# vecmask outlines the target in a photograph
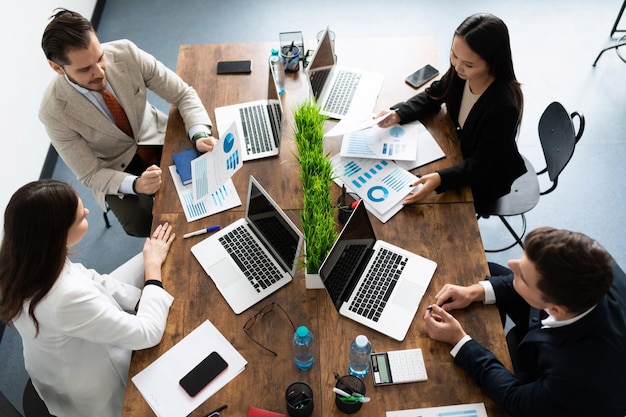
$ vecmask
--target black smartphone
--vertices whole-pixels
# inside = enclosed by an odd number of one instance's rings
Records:
[[[223,371],[228,367],[227,363],[217,352],[213,352],[195,367],[179,381],[180,384],[190,396],[194,396]]]
[[[233,74],[250,73],[252,68],[252,60],[242,60],[240,61],[219,61],[217,64],[217,74]]]
[[[439,71],[431,65],[427,64],[416,71],[410,75],[404,81],[411,86],[416,89],[420,87],[430,80],[438,75]]]

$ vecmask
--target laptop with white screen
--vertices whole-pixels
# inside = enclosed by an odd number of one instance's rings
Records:
[[[364,204],[360,201],[339,236],[319,270],[320,277],[333,303],[340,314],[399,341],[404,339],[416,313],[420,302],[431,280],[437,265],[432,261],[381,240],[377,240]]]
[[[297,269],[300,253],[303,243],[303,236],[299,230],[261,186],[254,177],[250,176],[245,218],[240,219],[195,245],[190,250],[215,284],[217,288],[235,313],[239,314],[291,281]]]
[[[362,113],[372,112],[383,83],[384,78],[382,74],[364,71],[337,65],[334,47],[329,34],[329,29],[327,26],[319,41],[316,49],[307,68],[312,95],[320,106],[322,114],[335,119],[342,119],[348,112],[357,111]]]
[[[280,151],[282,120],[283,122],[283,110],[277,87],[270,68],[268,80],[268,94],[267,99],[252,101],[233,105],[218,107],[214,109],[217,128],[220,133],[226,131],[234,121],[236,129],[241,142],[242,160],[246,161],[278,155]]]

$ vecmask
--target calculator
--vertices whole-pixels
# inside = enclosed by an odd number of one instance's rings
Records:
[[[427,381],[427,375],[421,349],[417,348],[384,352],[380,353],[372,353],[370,357],[371,362],[373,382],[375,386],[397,384],[423,381]]]

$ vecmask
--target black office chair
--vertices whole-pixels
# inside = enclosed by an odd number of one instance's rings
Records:
[[[510,193],[500,198],[488,207],[482,208],[476,218],[487,218],[493,215],[498,217],[516,240],[511,245],[498,249],[486,249],[486,252],[498,252],[510,249],[517,244],[524,248],[522,239],[526,231],[526,219],[525,214],[536,206],[540,196],[552,192],[557,186],[559,176],[572,157],[576,144],[580,139],[584,131],[585,123],[584,115],[576,111],[570,115],[560,103],[554,101],[544,111],[539,121],[538,132],[547,167],[537,173],[526,157],[524,160],[528,171],[513,183]],[[521,216],[522,222],[522,232],[518,234],[505,218],[510,216]],[[545,190],[540,192],[539,177],[547,172],[551,185]],[[578,118],[578,130],[576,131],[574,125],[574,118]]]
[[[49,412],[45,404],[35,389],[30,378],[29,378],[26,385],[24,390],[23,399],[22,403],[24,412],[24,417],[54,417]]]

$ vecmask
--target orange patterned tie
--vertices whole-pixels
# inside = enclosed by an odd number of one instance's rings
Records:
[[[105,90],[99,91],[102,95],[106,105],[114,119],[117,126],[125,133],[129,136],[134,138],[131,126],[127,116],[124,110],[119,103],[115,97],[109,92]]]

